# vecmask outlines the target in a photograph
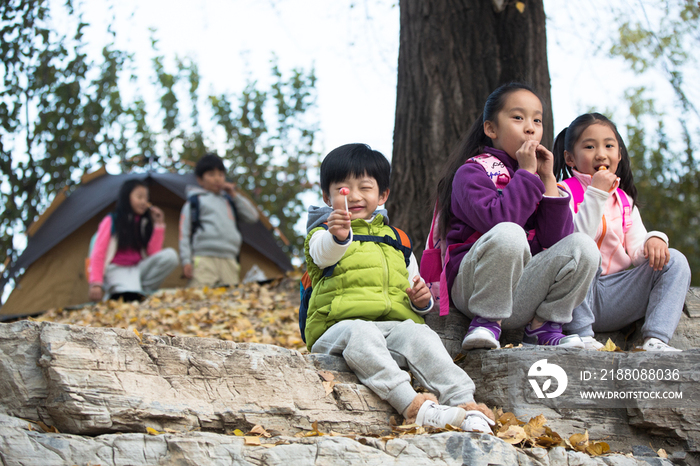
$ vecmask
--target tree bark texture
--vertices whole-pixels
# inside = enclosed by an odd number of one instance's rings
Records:
[[[512,81],[526,82],[533,86],[543,99],[545,131],[543,145],[552,147],[552,116],[550,98],[550,80],[547,61],[544,6],[542,0],[523,0],[525,7],[521,14],[514,1],[501,2],[484,0],[400,0],[400,41],[397,90],[397,98],[392,165],[391,195],[387,204],[393,224],[407,231],[414,241],[414,250],[419,258],[424,248],[436,195],[437,183],[442,174],[443,164],[476,118],[480,115],[487,97],[499,85]]]

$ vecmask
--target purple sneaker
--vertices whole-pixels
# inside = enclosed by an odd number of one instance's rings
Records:
[[[536,345],[557,346],[567,348],[584,348],[585,344],[579,336],[575,334],[565,336],[562,332],[562,324],[550,321],[546,321],[542,326],[532,331],[530,323],[526,326],[523,340],[523,344]]]
[[[496,322],[477,316],[472,319],[467,333],[462,343],[462,348],[465,350],[480,348],[486,348],[491,349],[500,348],[499,338],[501,333],[501,326]]]

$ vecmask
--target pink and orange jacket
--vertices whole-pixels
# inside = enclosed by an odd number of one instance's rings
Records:
[[[630,265],[637,266],[641,264],[646,260],[644,256],[644,245],[649,238],[654,237],[660,238],[668,244],[668,238],[663,232],[655,231],[647,232],[636,204],[632,210],[631,225],[627,232],[623,232],[623,225],[620,196],[617,190],[609,193],[591,186],[592,176],[573,170],[574,176],[582,185],[585,191],[583,201],[578,208],[578,212],[574,214],[574,228],[576,232],[583,232],[595,240],[601,253],[602,259],[602,274],[607,275],[627,269]],[[559,187],[570,193],[568,186],[564,183],[559,183]],[[574,199],[571,195],[570,207],[574,213]]]
[[[104,271],[107,265],[113,261],[117,255],[123,252],[117,250],[118,243],[116,235],[111,235],[112,227],[112,215],[107,215],[99,225],[96,238],[90,259],[90,272],[89,281],[90,285],[102,285],[104,278]],[[140,258],[144,258],[152,255],[160,251],[164,242],[165,230],[165,226],[158,226],[154,225],[153,232],[150,240],[145,251],[140,251]],[[137,256],[135,264],[119,264],[122,265],[135,265],[140,261]],[[130,255],[128,251],[126,255]]]

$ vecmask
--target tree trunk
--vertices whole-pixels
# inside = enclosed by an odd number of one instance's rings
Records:
[[[550,83],[546,50],[545,16],[542,0],[525,0],[522,14],[516,7],[516,2],[478,0],[400,0],[400,40],[396,114],[392,163],[391,195],[388,204],[393,224],[407,231],[414,241],[414,250],[418,256],[424,248],[436,195],[437,182],[441,176],[444,162],[482,110],[487,97],[499,85],[512,81],[529,82],[544,100],[545,146],[552,147],[552,116],[550,98]]]

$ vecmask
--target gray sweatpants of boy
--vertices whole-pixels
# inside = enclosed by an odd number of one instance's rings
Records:
[[[144,259],[134,266],[124,266],[113,264],[107,265],[104,276],[104,280],[105,300],[110,294],[128,292],[135,292],[139,293],[150,292],[157,290],[165,279],[178,266],[178,256],[175,250],[171,248],[166,248]]]
[[[438,397],[440,404],[454,406],[473,401],[474,384],[466,372],[456,365],[450,357],[438,335],[426,325],[416,323],[410,320],[402,321],[385,321],[343,320],[331,326],[313,345],[311,352],[342,356],[361,382],[394,407],[402,415],[417,395],[411,384],[409,374],[401,368],[408,368],[420,384]]]
[[[451,289],[451,297],[456,307],[468,317],[478,316],[491,320],[502,320],[501,327],[505,329],[523,328],[536,315],[540,320],[564,323],[571,322],[573,309],[582,302],[601,262],[600,253],[594,241],[583,233],[575,233],[564,238],[548,249],[532,256],[524,229],[515,223],[505,222],[497,225],[479,238],[462,260],[458,273]]]
[[[655,271],[648,265],[648,261],[634,268],[603,276],[600,267],[583,303],[574,309],[572,321],[564,327],[566,331],[576,333],[582,336],[593,336],[595,332],[605,332],[616,331],[644,317],[645,322],[641,330],[644,338],[657,338],[666,343],[672,338],[681,316],[684,303],[690,285],[691,275],[690,267],[684,255],[675,249],[669,249],[670,255],[669,263],[663,267],[661,271]]]

